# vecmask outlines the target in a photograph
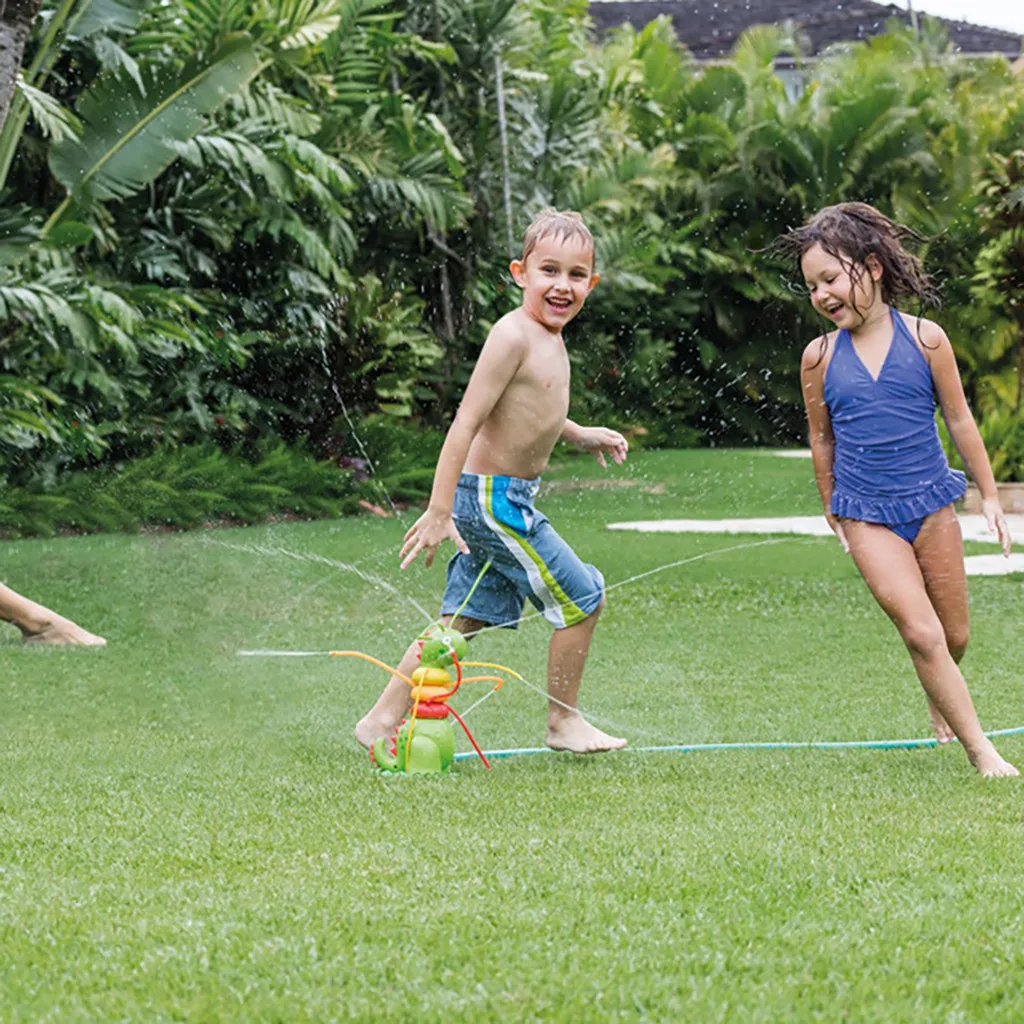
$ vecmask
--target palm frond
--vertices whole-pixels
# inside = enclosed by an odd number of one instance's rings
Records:
[[[45,137],[57,142],[64,140],[77,140],[82,134],[82,125],[78,118],[53,97],[42,90],[28,85],[19,73],[16,88],[27,103],[33,117]]]
[[[87,39],[101,32],[119,34],[131,33],[138,27],[148,4],[148,0],[82,0],[76,9],[68,27],[68,33],[72,38]]]
[[[16,207],[0,206],[0,267],[17,262],[24,258],[30,247],[39,239],[39,227],[35,220],[34,212],[27,206],[21,205]]]
[[[291,134],[301,137],[311,136],[318,132],[322,124],[322,117],[312,109],[308,102],[264,80],[260,79],[240,89],[229,98],[227,106],[236,111],[241,112],[246,119],[263,122],[280,127]]]
[[[227,172],[234,181],[241,177],[247,181],[260,180],[265,184],[270,194],[279,199],[290,199],[293,194],[287,170],[281,163],[270,158],[263,148],[239,131],[213,135],[198,135],[176,147],[184,159],[196,167],[209,170],[220,169]]]
[[[141,95],[145,96],[145,84],[142,78],[139,66],[136,60],[114,40],[108,36],[100,36],[93,41],[93,49],[105,70],[115,74],[122,70],[132,79]]]
[[[69,198],[51,219],[51,225],[62,215],[71,197],[83,205],[97,200],[122,199],[134,193],[156,177],[179,155],[173,143],[186,141],[202,129],[207,116],[223,103],[227,96],[257,75],[262,67],[249,38],[243,35],[228,41],[209,63],[188,69],[179,77],[164,66],[145,68],[146,94],[141,95],[133,82],[119,75],[102,75],[79,102],[79,111],[86,128],[80,140],[66,140],[52,147],[49,164],[55,176],[68,189]]]
[[[286,5],[291,8],[284,26],[285,34],[278,43],[278,47],[285,51],[315,46],[325,40],[340,27],[341,17],[337,0],[329,0],[319,3],[314,0],[292,0]]]

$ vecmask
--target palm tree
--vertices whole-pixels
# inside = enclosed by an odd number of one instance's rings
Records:
[[[1006,157],[992,155],[988,170],[979,181],[979,191],[983,199],[980,209],[984,231],[989,240],[978,256],[976,280],[979,292],[986,295],[1014,327],[1012,340],[1007,347],[1002,374],[995,368],[995,376],[1014,374],[1015,380],[1011,401],[1014,415],[1019,415],[1024,401],[1024,150],[1017,150]]]
[[[147,406],[181,407],[200,429],[213,429],[213,410],[254,406],[223,377],[245,363],[253,333],[198,328],[195,318],[214,315],[192,286],[209,278],[210,257],[186,237],[204,235],[215,250],[240,222],[236,215],[215,223],[214,205],[201,210],[202,199],[215,199],[216,188],[199,195],[185,183],[196,172],[211,181],[230,164],[242,195],[254,196],[252,181],[263,176],[262,232],[295,245],[305,266],[337,283],[343,278],[336,258],[355,247],[338,199],[350,184],[344,169],[308,140],[266,122],[311,126],[308,111],[258,79],[282,65],[296,66],[362,2],[311,3],[287,0],[258,7],[231,2],[218,8],[188,3],[167,8],[107,0],[61,0],[41,27],[25,78],[0,137],[0,178],[11,168],[30,115],[43,135],[21,150],[25,166],[16,168],[18,188],[35,197],[44,211],[8,210],[4,245],[0,284],[0,314],[7,330],[0,361],[23,449],[57,440],[80,456],[101,453],[113,440],[169,429],[168,415],[146,415]],[[244,93],[263,130],[221,138],[216,125],[227,101]],[[76,250],[89,245],[92,259],[81,261]],[[244,104],[232,116],[245,120]]]
[[[0,128],[6,121],[21,65],[24,50],[41,5],[41,0],[9,0],[0,10]]]

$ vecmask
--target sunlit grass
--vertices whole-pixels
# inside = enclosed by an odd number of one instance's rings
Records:
[[[373,667],[327,659],[242,659],[238,649],[326,650],[345,645],[392,660],[423,619],[406,598],[436,609],[444,570],[397,572],[398,523],[364,519],[149,537],[76,538],[1,544],[5,581],[109,637],[107,651],[28,651],[9,629],[0,648],[0,1019],[201,1020],[1018,1020],[1022,1018],[1021,784],[976,779],[961,751],[559,756],[500,761],[490,773],[467,761],[448,779],[381,779],[349,736],[385,679]],[[626,471],[636,488],[557,490],[542,505],[557,527],[613,583],[678,559],[725,551],[612,591],[584,683],[584,704],[602,723],[643,743],[871,738],[927,735],[925,704],[898,639],[835,542],[802,538],[730,552],[744,537],[608,533],[608,521],[656,517],[812,514],[818,509],[807,463],[752,453],[640,453]],[[987,727],[1022,725],[1020,612],[1024,583],[1021,576],[970,580],[975,639],[964,665]],[[544,700],[513,681],[469,718],[484,747],[537,746],[543,738]],[[548,628],[535,621],[479,640],[475,654],[509,664],[542,685]],[[353,563],[399,587],[396,595],[321,562],[236,550],[257,545]],[[600,475],[590,463],[573,459],[557,476]],[[1024,763],[1024,740],[1002,741],[1007,757]]]

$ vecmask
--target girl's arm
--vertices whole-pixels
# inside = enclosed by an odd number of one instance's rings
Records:
[[[833,471],[835,442],[829,411],[824,397],[824,378],[828,363],[823,352],[821,339],[817,339],[805,348],[801,364],[801,388],[808,421],[811,448],[815,479],[824,509],[826,519],[848,554],[849,548],[841,522],[831,514],[830,507],[834,481]]]
[[[1009,556],[1012,540],[1005,516],[999,502],[993,471],[983,441],[967,402],[952,346],[945,332],[939,325],[927,320],[921,320],[921,339],[924,345],[941,411],[953,441],[972,479],[979,490],[983,501],[983,510],[991,532],[997,534],[1005,556]]]

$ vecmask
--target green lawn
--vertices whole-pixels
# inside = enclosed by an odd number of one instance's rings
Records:
[[[4,581],[109,637],[107,651],[26,651],[11,628],[0,637],[0,1020],[753,1021],[1021,1021],[1024,1017],[1023,784],[976,778],[959,748],[903,752],[817,751],[534,757],[497,762],[492,772],[465,761],[447,779],[379,778],[349,736],[385,678],[374,667],[335,659],[240,659],[239,648],[310,650],[351,647],[394,660],[423,620],[408,598],[433,611],[443,588],[443,568],[398,573],[396,551],[405,523],[365,519],[138,537],[90,537],[0,544]],[[636,743],[877,738],[926,735],[925,704],[900,643],[835,541],[802,538],[710,557],[613,591],[593,646],[582,703]],[[541,504],[563,534],[613,582],[677,559],[737,546],[745,537],[608,533],[605,523],[626,518],[806,514],[818,511],[808,462],[740,452],[637,453],[625,472],[641,486],[620,490],[560,489]],[[992,728],[1022,725],[1023,577],[972,579],[973,646],[964,663],[984,725]],[[469,718],[484,747],[537,746],[543,738],[544,700],[514,680]],[[542,684],[548,628],[538,620],[478,640],[474,656],[507,663]],[[222,545],[274,548],[350,562],[397,585],[398,596],[319,561],[236,550]],[[593,463],[573,459],[555,477],[602,475]],[[1002,740],[1003,754],[1024,766],[1024,737]]]

